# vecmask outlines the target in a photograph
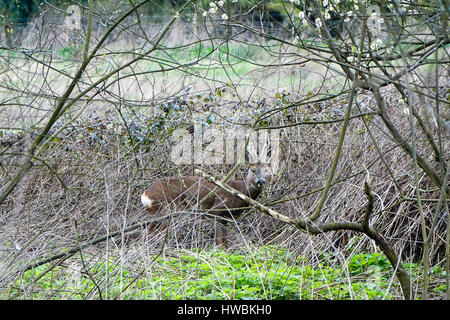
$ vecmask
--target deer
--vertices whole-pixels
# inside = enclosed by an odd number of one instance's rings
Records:
[[[210,194],[217,186],[203,177],[195,176],[170,176],[158,180],[145,190],[141,196],[141,201],[146,210],[151,214],[157,216],[161,216],[166,212],[169,204],[174,204],[176,209],[180,209],[183,205],[196,207],[202,199],[200,207],[218,218],[218,223],[215,224],[215,241],[218,246],[226,246],[228,238],[226,225],[230,218],[237,219],[245,212],[245,208],[249,206],[244,200],[220,188],[215,192]],[[244,180],[232,179],[228,180],[226,184],[254,200],[260,195],[266,182],[266,174],[263,167],[259,166],[256,171],[250,168]],[[167,227],[167,223],[161,223],[159,229],[163,229]],[[153,226],[149,226],[149,231],[152,227]]]

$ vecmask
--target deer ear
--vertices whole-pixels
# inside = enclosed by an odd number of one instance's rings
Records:
[[[258,179],[257,173],[256,175],[252,168],[251,167],[248,171],[248,172],[246,176],[246,181],[249,183],[256,183]]]

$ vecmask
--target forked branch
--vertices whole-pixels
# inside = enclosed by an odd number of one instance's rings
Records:
[[[319,225],[308,219],[299,219],[295,220],[276,211],[248,197],[236,190],[224,184],[218,179],[205,173],[199,169],[195,169],[195,172],[201,175],[209,181],[230,193],[240,198],[269,216],[273,218],[293,226],[302,231],[305,231],[313,235],[321,234],[326,232],[344,230],[356,231],[363,233],[376,242],[377,246],[381,249],[390,262],[394,269],[401,286],[404,297],[407,300],[413,299],[413,294],[411,290],[409,274],[403,266],[398,256],[379,231],[369,225],[370,216],[373,214],[374,197],[367,179],[364,184],[364,191],[368,199],[368,203],[365,209],[365,213],[361,223],[345,222],[338,222],[326,223]]]

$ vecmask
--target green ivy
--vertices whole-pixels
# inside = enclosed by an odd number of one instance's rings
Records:
[[[105,261],[91,262],[87,267],[74,274],[69,268],[59,266],[54,268],[44,265],[26,272],[16,282],[4,298],[15,296],[28,299],[81,299],[112,298],[119,297],[123,299],[387,299],[394,298],[399,289],[397,283],[393,277],[393,270],[388,260],[381,253],[360,253],[352,256],[348,263],[341,266],[338,260],[330,256],[322,262],[311,262],[304,257],[297,257],[288,250],[265,245],[250,254],[239,252],[226,252],[222,250],[196,250],[173,257],[157,257],[146,269],[146,274],[132,269],[141,267],[139,262],[121,265],[113,261],[120,261],[119,256],[107,263]],[[445,280],[445,272],[442,267],[434,267],[430,270],[434,277]],[[410,264],[406,267],[411,269],[413,278],[421,280],[419,266]],[[446,287],[441,285],[435,287],[434,292],[443,292]],[[76,264],[81,265],[80,260]]]

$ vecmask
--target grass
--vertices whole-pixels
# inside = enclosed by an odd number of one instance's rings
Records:
[[[112,299],[120,297],[122,299],[219,299],[385,299],[391,299],[398,288],[396,282],[392,280],[392,267],[384,256],[378,253],[362,253],[352,256],[344,267],[336,266],[333,258],[323,256],[320,263],[314,264],[302,257],[295,257],[287,250],[266,246],[258,249],[250,255],[236,252],[230,253],[217,249],[185,251],[174,257],[157,257],[151,265],[143,268],[142,262],[136,261],[132,264],[128,263],[125,267],[110,256],[108,260],[93,262],[81,269],[81,259],[75,258],[67,265],[49,269],[47,264],[24,273],[11,288],[3,292],[2,298],[39,299]],[[440,267],[434,271],[434,278],[445,280],[445,272]],[[416,264],[410,264],[412,274],[418,276],[421,272]],[[436,292],[444,289],[445,285],[435,287]]]

